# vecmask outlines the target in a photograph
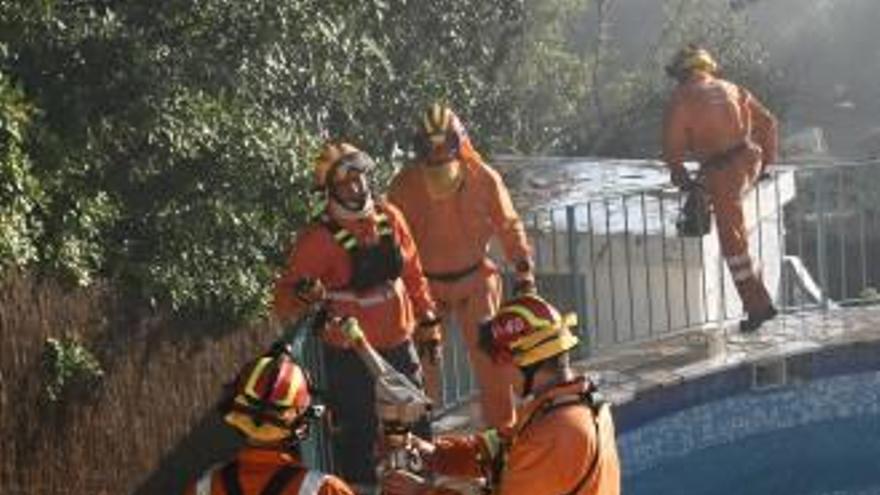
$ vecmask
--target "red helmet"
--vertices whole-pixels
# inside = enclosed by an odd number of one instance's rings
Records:
[[[246,364],[238,375],[234,384],[233,396],[226,408],[225,421],[253,440],[264,442],[277,442],[296,434],[297,426],[302,423],[301,419],[311,408],[311,399],[307,376],[286,352],[262,356]]]
[[[495,316],[486,322],[481,329],[480,338],[481,347],[490,354],[495,362],[511,361],[519,367],[526,367],[566,352],[576,346],[580,340],[571,332],[571,328],[577,324],[577,316],[572,313],[564,315],[544,299],[536,295],[529,294],[515,298],[504,303]]]

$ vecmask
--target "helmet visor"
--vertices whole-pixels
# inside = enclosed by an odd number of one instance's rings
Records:
[[[345,179],[351,171],[356,171],[362,173],[367,173],[376,165],[373,161],[366,153],[360,152],[356,152],[345,155],[339,158],[332,168],[332,179],[334,182]]]

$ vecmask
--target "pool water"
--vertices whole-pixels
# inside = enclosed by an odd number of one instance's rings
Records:
[[[880,415],[832,422],[825,422],[758,435],[732,444],[702,449],[691,454],[661,463],[634,476],[626,478],[624,484],[627,494],[821,494],[880,493]]]
[[[856,495],[880,493],[880,374],[873,372],[856,375],[840,376],[758,393],[748,393],[683,410],[647,423],[634,430],[621,434],[619,440],[624,473],[624,493],[629,495],[652,494],[768,494]]]

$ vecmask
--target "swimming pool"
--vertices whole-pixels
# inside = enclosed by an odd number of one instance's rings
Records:
[[[880,370],[880,346],[828,349],[820,353],[782,358],[773,363],[778,369],[776,379],[761,379],[768,369],[752,364],[702,377],[622,406],[619,411],[619,445],[624,474],[624,493],[629,495],[654,494],[827,494],[844,495],[880,493]]]

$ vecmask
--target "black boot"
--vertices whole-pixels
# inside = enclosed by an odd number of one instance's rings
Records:
[[[775,307],[771,305],[765,310],[759,313],[749,314],[747,319],[741,320],[739,329],[743,333],[750,333],[755,331],[765,322],[777,316],[778,312]]]

